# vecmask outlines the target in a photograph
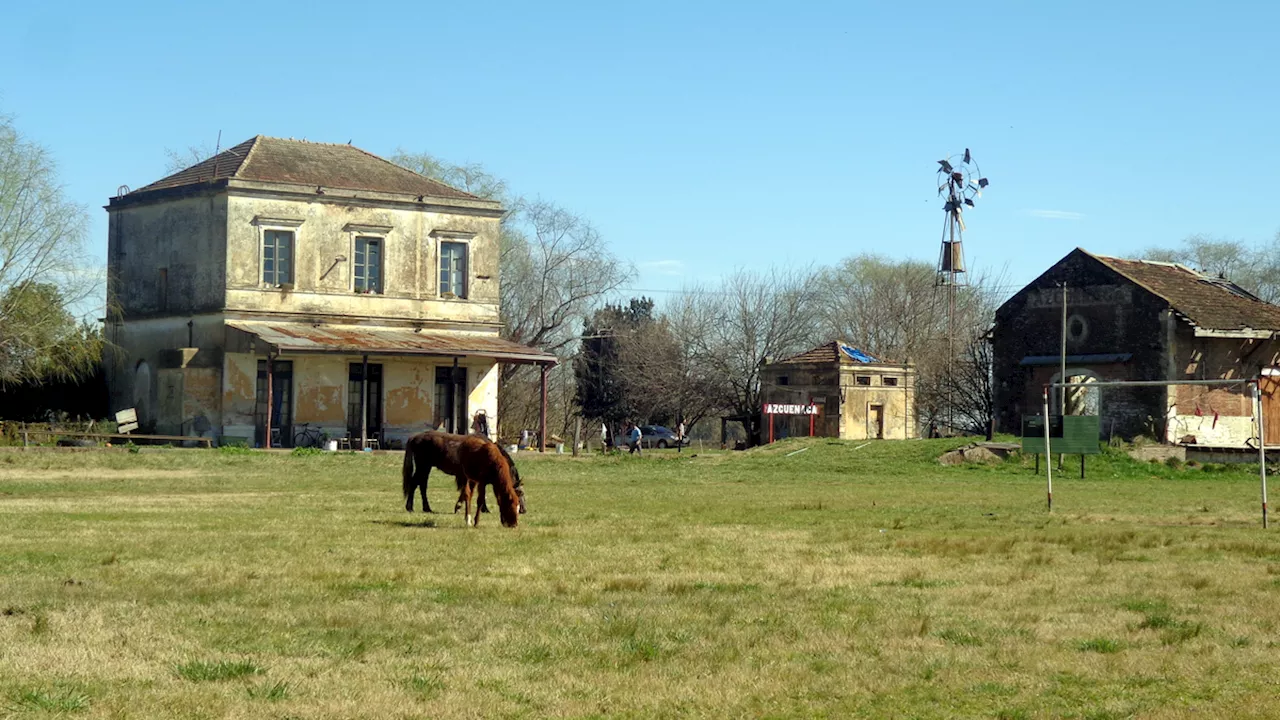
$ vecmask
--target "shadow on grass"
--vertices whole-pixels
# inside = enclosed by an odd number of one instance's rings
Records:
[[[425,518],[418,520],[371,520],[370,522],[375,524],[398,527],[413,528],[434,528],[438,526],[434,519]]]

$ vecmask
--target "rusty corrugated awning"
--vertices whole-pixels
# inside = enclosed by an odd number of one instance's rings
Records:
[[[510,363],[539,364],[554,364],[558,361],[554,355],[491,335],[470,333],[423,330],[401,327],[369,326],[342,324],[318,324],[240,320],[227,320],[226,326],[251,335],[282,352],[315,353],[343,353],[394,356],[484,357]]]

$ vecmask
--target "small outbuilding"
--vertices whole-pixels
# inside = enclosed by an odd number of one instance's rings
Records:
[[[915,389],[914,368],[909,364],[884,361],[841,341],[832,341],[799,354],[764,366],[761,372],[763,441],[809,435],[847,439],[903,439],[916,437],[914,403]]]

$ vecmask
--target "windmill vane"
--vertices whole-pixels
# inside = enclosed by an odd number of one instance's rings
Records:
[[[956,286],[964,284],[965,267],[963,249],[963,232],[965,228],[963,213],[964,207],[975,207],[975,200],[981,197],[982,190],[989,186],[988,178],[983,177],[970,150],[966,147],[964,152],[937,161],[938,194],[945,197],[943,208],[945,215],[935,287],[945,288],[947,304],[947,374],[951,374],[956,352],[956,317],[957,309]],[[948,389],[947,406],[948,424],[954,429],[954,403],[951,393]]]

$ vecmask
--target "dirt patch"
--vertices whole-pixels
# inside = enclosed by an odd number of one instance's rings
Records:
[[[137,479],[162,477],[171,478],[199,477],[205,474],[195,470],[159,470],[143,468],[135,469],[115,469],[97,468],[78,470],[55,470],[34,468],[0,467],[0,479],[15,479],[60,481],[80,479],[95,480]]]

